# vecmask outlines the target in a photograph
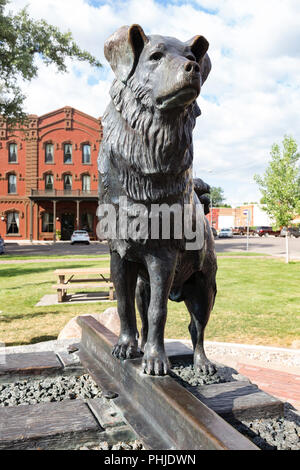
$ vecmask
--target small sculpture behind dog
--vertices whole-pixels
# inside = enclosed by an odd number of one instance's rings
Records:
[[[201,371],[213,373],[216,368],[206,357],[203,346],[204,330],[212,310],[216,293],[216,272],[217,268],[213,237],[198,196],[209,191],[209,187],[200,180],[193,182],[192,173],[193,152],[192,131],[200,111],[196,100],[212,66],[207,54],[208,42],[203,36],[195,36],[190,41],[182,42],[174,38],[155,35],[147,36],[139,25],[123,26],[105,42],[105,55],[116,76],[111,88],[110,94],[112,99],[103,117],[103,139],[99,156],[100,188],[100,204],[112,204],[116,212],[116,230],[111,232],[108,238],[111,254],[111,273],[116,292],[121,328],[119,339],[113,350],[114,356],[120,359],[130,359],[139,355],[135,305],[135,294],[142,321],[141,340],[143,355],[143,372],[154,375],[166,375],[169,369],[169,363],[164,348],[164,330],[166,321],[168,297],[175,302],[184,301],[191,316],[190,331],[194,347],[194,366]],[[150,214],[155,204],[175,205],[183,210],[189,204],[198,217],[192,221],[196,226],[197,249],[187,249],[187,238],[185,233],[180,237],[153,236],[152,226],[138,239],[125,233],[121,211],[121,199],[126,198],[126,214],[129,220],[133,220],[137,202]]]

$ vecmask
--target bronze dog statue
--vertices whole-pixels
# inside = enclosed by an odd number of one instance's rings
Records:
[[[164,347],[164,331],[167,314],[168,298],[174,301],[184,301],[191,316],[190,331],[194,348],[194,366],[199,370],[212,374],[215,370],[214,365],[207,359],[203,346],[204,330],[214,303],[216,292],[216,272],[217,268],[213,237],[198,196],[210,190],[200,179],[194,188],[192,174],[193,150],[192,133],[197,118],[201,113],[196,101],[202,86],[210,71],[211,65],[207,52],[209,42],[202,36],[196,36],[185,43],[171,37],[147,36],[139,25],[123,26],[105,42],[105,55],[116,76],[110,91],[111,100],[102,119],[103,137],[99,157],[100,187],[100,204],[112,204],[116,211],[116,236],[107,236],[111,253],[111,275],[115,286],[121,327],[119,339],[112,352],[119,359],[135,358],[139,355],[135,305],[135,296],[142,321],[141,344],[143,351],[143,372],[154,375],[166,375],[169,369],[169,364]],[[198,249],[188,249],[185,235],[166,239],[162,236],[154,237],[151,229],[139,239],[119,234],[122,229],[120,202],[122,198],[127,197],[126,212],[131,221],[137,203],[150,210],[156,204],[176,205],[182,208],[187,204],[193,208],[193,225],[197,221]]]

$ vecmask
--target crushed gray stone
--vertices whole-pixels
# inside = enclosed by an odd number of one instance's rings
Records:
[[[19,406],[44,402],[61,401],[65,399],[81,399],[98,398],[102,396],[101,390],[88,374],[77,376],[63,376],[38,380],[28,380],[18,381],[14,383],[0,384],[0,406]],[[248,421],[239,421],[229,423],[248,438],[262,450],[300,450],[300,415],[294,412],[290,404],[285,404],[284,416],[271,419],[259,419]],[[177,363],[172,366],[171,375],[193,393],[195,386],[214,384],[236,380],[233,369],[222,367],[213,375],[200,374],[194,371],[193,364]],[[121,442],[111,445],[106,442],[101,442],[97,445],[83,446],[80,450],[144,450],[142,443],[138,440],[133,442]]]
[[[56,402],[68,399],[81,399],[98,398],[102,396],[102,392],[88,374],[77,376],[63,376],[51,378],[47,378],[40,380],[25,380],[12,383],[0,384],[0,406],[15,406],[33,404],[45,402]]]
[[[113,450],[111,451],[118,450],[145,450],[144,446],[143,446],[142,442],[141,442],[137,440],[136,441],[127,443],[122,441],[112,445],[105,441],[100,443],[96,446],[92,445],[93,446],[84,446],[79,449],[80,450]]]
[[[243,421],[231,423],[238,431],[247,437],[258,447],[262,450],[300,450],[300,421],[299,416],[292,411],[289,404],[285,404],[285,410],[284,415],[285,416],[271,419],[257,419],[249,421]]]
[[[227,421],[237,430],[248,438],[258,447],[263,450],[300,450],[300,415],[293,412],[292,406],[286,403],[284,410],[284,416],[276,418],[248,420],[250,421]],[[177,362],[172,366],[171,375],[182,385],[197,397],[195,386],[208,385],[233,381],[238,377],[233,374],[234,369],[228,368],[219,368],[215,374],[211,375],[202,374],[194,370],[194,366],[185,362]]]

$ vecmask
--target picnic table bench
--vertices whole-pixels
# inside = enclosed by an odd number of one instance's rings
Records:
[[[110,268],[79,268],[77,269],[58,269],[54,271],[55,274],[58,278],[57,284],[56,284],[51,287],[57,290],[58,298],[58,302],[60,303],[66,300],[67,290],[81,288],[85,288],[96,287],[94,288],[104,287],[109,288],[107,296],[110,300],[114,300],[114,287],[112,282],[110,278]],[[82,276],[89,276],[91,275],[94,277],[89,277],[87,278]],[[81,277],[77,278],[78,274]]]

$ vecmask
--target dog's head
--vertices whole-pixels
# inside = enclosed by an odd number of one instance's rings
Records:
[[[118,80],[126,84],[133,76],[140,85],[145,85],[151,92],[152,105],[163,112],[172,109],[181,110],[191,104],[198,96],[211,68],[211,63],[207,53],[209,45],[207,40],[202,36],[196,36],[186,42],[182,42],[174,38],[156,35],[146,36],[142,28],[138,25],[120,27],[105,43],[104,51],[106,58],[110,64]]]

